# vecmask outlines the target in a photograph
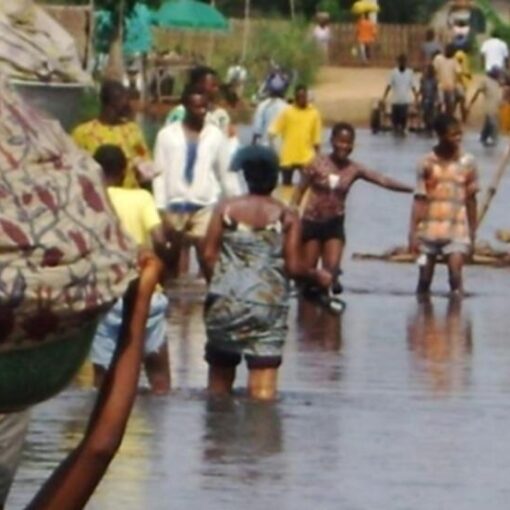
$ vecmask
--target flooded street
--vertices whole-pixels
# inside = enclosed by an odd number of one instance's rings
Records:
[[[180,285],[172,294],[169,340],[174,391],[167,397],[139,396],[120,452],[87,508],[93,510],[157,510],[203,508],[209,510],[278,508],[282,510],[430,510],[508,509],[508,463],[510,455],[510,270],[468,266],[464,273],[468,297],[461,302],[447,299],[448,282],[444,266],[437,269],[431,301],[419,303],[413,293],[417,277],[417,266],[351,259],[352,252],[378,252],[406,243],[412,197],[390,192],[362,182],[355,184],[349,198],[346,221],[347,247],[343,264],[346,308],[341,317],[294,299],[289,320],[290,327],[279,384],[279,399],[273,403],[256,403],[245,398],[246,369],[241,367],[236,383],[240,388],[232,398],[216,400],[205,397],[207,366],[203,360],[204,330],[202,319],[203,285]],[[95,395],[85,373],[76,384],[58,397],[34,409],[27,445],[7,508],[22,509],[52,470],[81,437]],[[360,131],[353,159],[412,185],[417,161],[432,146],[432,140],[410,136],[404,141]],[[493,243],[495,229],[510,227],[510,172],[505,178],[478,236]],[[466,135],[465,147],[478,158],[483,193],[492,176],[502,149],[482,149],[474,132]]]

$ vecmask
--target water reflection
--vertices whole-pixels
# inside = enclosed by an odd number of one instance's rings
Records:
[[[469,373],[473,340],[471,319],[469,315],[463,311],[463,300],[456,298],[449,298],[445,313],[436,313],[436,304],[429,298],[418,299],[415,312],[408,321],[407,332],[407,342],[414,359],[416,369],[429,388],[435,393],[444,395],[465,390],[469,382]]]
[[[298,303],[297,323],[298,327],[298,339],[300,343],[301,350],[312,351],[316,350],[327,351],[340,351],[342,346],[342,314],[334,313],[305,299],[300,299]]]
[[[242,483],[251,483],[255,481],[263,481],[269,478],[274,482],[278,474],[274,472],[268,473],[266,459],[270,457],[281,453],[283,449],[283,436],[280,412],[276,402],[259,402],[241,398],[212,398],[207,400],[204,418],[204,428],[202,440],[203,446],[203,475],[205,483],[209,481],[224,478],[234,479]]]

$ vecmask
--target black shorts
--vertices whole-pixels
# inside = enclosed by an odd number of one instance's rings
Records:
[[[405,129],[407,125],[409,105],[407,104],[393,104],[391,113],[392,123],[394,127],[401,127]]]
[[[317,240],[323,242],[333,239],[337,239],[345,243],[344,216],[342,215],[323,221],[316,221],[304,219],[302,221],[302,241],[305,242],[311,240]]]
[[[239,353],[219,349],[209,344],[206,344],[205,355],[205,361],[210,365],[223,368],[234,368],[241,363],[243,356]],[[282,362],[282,356],[256,356],[244,355],[248,369],[275,369],[279,368]]]

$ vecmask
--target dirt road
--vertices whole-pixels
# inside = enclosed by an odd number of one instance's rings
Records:
[[[367,126],[369,121],[369,115],[373,103],[383,95],[390,70],[381,68],[366,68],[323,67],[320,71],[317,82],[313,89],[314,101],[322,113],[325,123],[330,124],[342,120],[348,121],[358,126]],[[480,98],[474,108],[469,120],[470,126],[475,127],[479,126],[481,122],[481,107],[484,99]],[[475,78],[468,94],[468,100],[472,95],[480,77]]]

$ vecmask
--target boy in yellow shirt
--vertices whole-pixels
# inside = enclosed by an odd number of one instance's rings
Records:
[[[141,189],[127,189],[122,187],[128,163],[125,154],[119,146],[111,145],[101,145],[95,153],[94,158],[103,169],[108,196],[125,230],[135,241],[141,250],[165,247],[165,239],[159,214],[152,196],[148,191]],[[167,340],[167,331],[166,314],[168,307],[168,298],[158,289],[153,295],[145,333],[144,357],[145,371],[153,394],[166,394],[170,388],[170,373]],[[99,388],[110,364],[118,341],[123,311],[123,302],[121,298],[99,324],[91,349],[91,358],[94,368],[94,383]]]
[[[280,165],[282,173],[282,181],[284,186],[291,186],[294,170],[302,170],[315,156],[319,152],[322,134],[322,121],[318,110],[308,102],[308,91],[305,86],[301,85],[295,88],[294,103],[282,111],[269,128],[269,136],[271,140],[277,136],[281,138]]]

